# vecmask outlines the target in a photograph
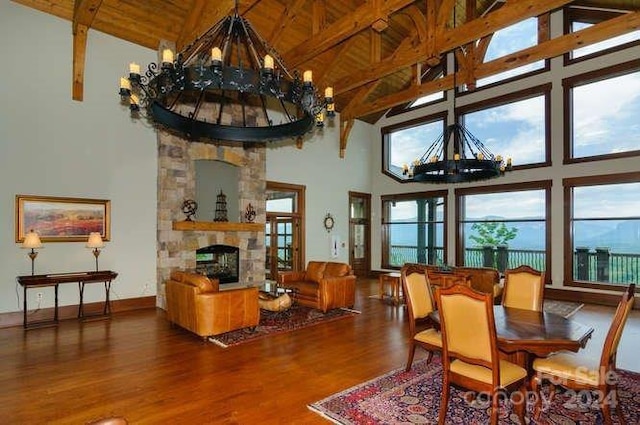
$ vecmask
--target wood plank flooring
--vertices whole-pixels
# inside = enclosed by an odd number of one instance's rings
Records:
[[[408,328],[404,308],[390,305],[368,296],[377,292],[377,280],[359,280],[356,307],[362,315],[225,349],[220,348],[168,323],[162,310],[150,309],[115,314],[111,320],[80,323],[74,320],[64,321],[57,327],[24,331],[20,327],[0,329],[0,424],[79,424],[110,415],[122,415],[132,424],[256,424],[323,424],[329,422],[306,409],[308,404],[404,365],[406,360],[406,341]],[[622,338],[619,356],[619,367],[640,372],[640,366],[636,354],[640,345],[640,312],[635,310]],[[576,314],[576,319],[597,329],[586,349],[598,354],[614,308],[588,305]],[[419,349],[417,358],[424,357]]]

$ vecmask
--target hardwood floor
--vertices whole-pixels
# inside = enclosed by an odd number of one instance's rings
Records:
[[[396,307],[368,297],[377,292],[377,280],[360,280],[358,286],[356,308],[363,312],[358,316],[225,349],[209,343],[179,328],[169,326],[162,310],[150,309],[115,314],[111,320],[82,323],[72,320],[62,322],[58,327],[24,331],[20,327],[0,329],[0,422],[8,424],[79,424],[110,415],[123,415],[132,424],[208,424],[215,423],[238,424],[270,423],[293,424],[322,424],[328,422],[307,409],[308,404],[404,365],[406,360],[406,340],[408,328],[403,307]],[[621,341],[618,364],[622,368],[640,372],[636,354],[640,346],[640,311],[634,310]],[[595,335],[586,348],[598,354],[614,308],[588,305],[576,314],[576,320],[596,328]],[[418,349],[417,357],[422,358],[424,353]]]

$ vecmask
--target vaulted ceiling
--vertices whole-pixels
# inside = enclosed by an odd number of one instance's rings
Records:
[[[312,70],[317,86],[334,86],[336,106],[344,123],[356,118],[373,123],[392,107],[404,104],[424,95],[451,88],[454,80],[451,75],[433,80],[426,77],[431,69],[438,69],[445,54],[458,47],[459,79],[472,86],[477,79],[546,58],[557,56],[576,47],[593,43],[640,28],[640,1],[635,0],[374,0],[238,0],[238,12],[246,18],[263,38],[278,51],[289,69]],[[73,98],[82,101],[87,32],[96,30],[154,50],[168,43],[180,50],[219,20],[233,12],[236,0],[14,0],[13,1],[71,21],[70,41],[73,45]],[[526,18],[541,16],[538,46],[485,63],[483,57],[492,33]],[[626,12],[611,14],[611,18],[579,32],[551,39],[547,29],[548,13],[568,5]]]

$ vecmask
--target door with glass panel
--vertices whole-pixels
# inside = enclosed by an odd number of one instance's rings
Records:
[[[304,186],[293,185],[271,182],[267,182],[266,205],[265,244],[266,251],[265,256],[266,278],[270,280],[276,280],[279,272],[294,270],[302,270],[304,266],[303,234],[304,198]]]
[[[361,277],[368,277],[370,270],[370,207],[371,195],[369,194],[354,192],[349,192],[349,241],[350,263],[355,275]]]

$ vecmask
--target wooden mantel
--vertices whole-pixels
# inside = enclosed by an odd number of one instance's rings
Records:
[[[182,231],[209,231],[232,232],[249,231],[264,232],[265,227],[264,223],[251,223],[229,222],[192,221],[174,221],[172,226],[173,230]]]

